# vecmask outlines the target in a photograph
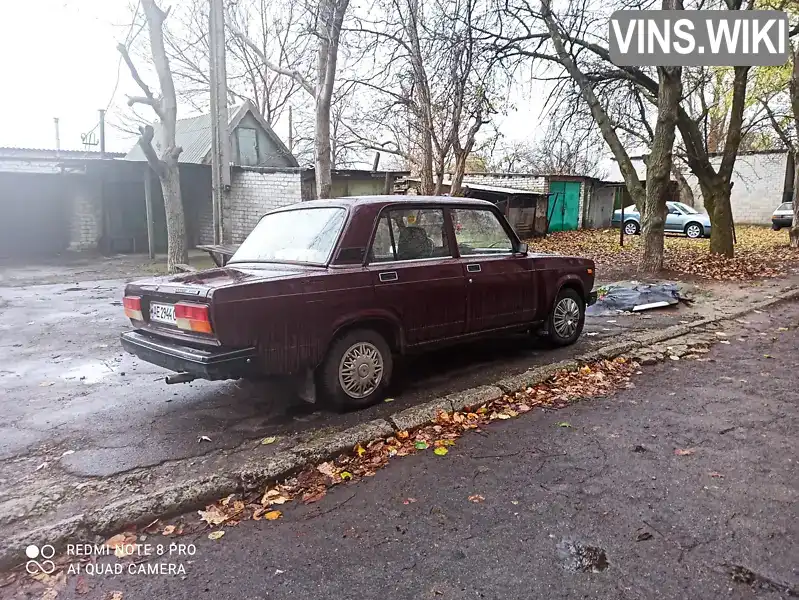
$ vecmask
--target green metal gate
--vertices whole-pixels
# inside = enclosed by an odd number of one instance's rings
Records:
[[[578,229],[579,213],[579,207],[581,183],[573,181],[550,181],[549,188],[550,195],[549,206],[549,231],[559,231],[574,230]]]

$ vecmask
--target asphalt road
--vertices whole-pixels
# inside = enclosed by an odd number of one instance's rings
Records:
[[[467,434],[443,458],[427,452],[395,460],[371,479],[337,486],[320,502],[310,506],[285,505],[282,520],[249,522],[228,528],[222,540],[210,541],[204,534],[180,541],[196,544],[196,555],[169,559],[184,566],[186,575],[116,575],[85,577],[79,594],[74,575],[58,599],[108,598],[115,589],[126,600],[161,598],[259,598],[500,598],[605,598],[636,599],[786,598],[799,592],[799,452],[796,433],[799,422],[799,375],[792,367],[799,359],[799,305],[793,304],[749,317],[702,361],[673,361],[646,368],[631,389],[552,412],[538,410],[494,425],[483,434]],[[467,498],[477,493],[486,499],[476,504]],[[674,449],[690,449],[694,452],[678,457]],[[557,427],[562,420],[573,427]]]

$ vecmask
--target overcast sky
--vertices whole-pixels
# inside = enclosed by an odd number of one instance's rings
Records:
[[[114,123],[116,114],[126,110],[125,95],[137,91],[124,65],[119,70],[119,55],[114,46],[127,36],[131,16],[128,0],[0,0],[0,20],[5,26],[0,41],[0,76],[3,92],[0,96],[0,146],[55,148],[54,117],[60,118],[61,147],[67,149],[83,149],[81,134],[91,131],[98,123],[98,109],[112,105],[109,120]],[[500,129],[510,140],[533,139],[541,128],[537,118],[544,100],[525,88],[514,90],[513,102],[519,109],[501,121]],[[107,150],[112,151],[127,151],[133,142],[130,137],[109,126],[107,130]],[[278,129],[277,134],[285,138],[287,133]]]

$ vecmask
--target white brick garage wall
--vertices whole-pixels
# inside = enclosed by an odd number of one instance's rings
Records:
[[[302,169],[277,169],[235,168],[231,175],[231,189],[225,198],[223,205],[223,225],[225,229],[225,239],[233,243],[241,243],[255,226],[263,215],[270,210],[302,201],[301,184]]]
[[[734,183],[731,194],[731,206],[735,223],[748,224],[769,225],[771,214],[782,201],[787,159],[787,152],[763,152],[739,155],[736,161],[732,181]],[[689,172],[685,174],[694,191],[697,210],[705,211],[701,192],[695,176]],[[717,170],[722,158],[714,156],[710,161]]]

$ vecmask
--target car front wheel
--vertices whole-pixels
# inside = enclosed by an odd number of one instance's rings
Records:
[[[772,230],[777,231],[779,231],[781,228],[781,226],[776,224],[772,224]]]
[[[704,230],[701,224],[697,223],[688,223],[685,228],[685,233],[689,238],[696,239],[704,236]]]
[[[575,290],[570,288],[563,288],[556,299],[547,321],[546,336],[551,343],[557,346],[564,346],[572,344],[578,339],[583,329],[585,318],[585,304],[583,300]]]
[[[631,220],[624,223],[624,233],[627,235],[637,235],[639,232],[639,224],[636,222]]]
[[[389,345],[379,333],[370,329],[360,329],[351,331],[335,341],[329,351],[320,371],[320,383],[325,397],[331,405],[340,410],[351,410],[366,407],[378,401],[390,379],[393,367],[393,360]]]

